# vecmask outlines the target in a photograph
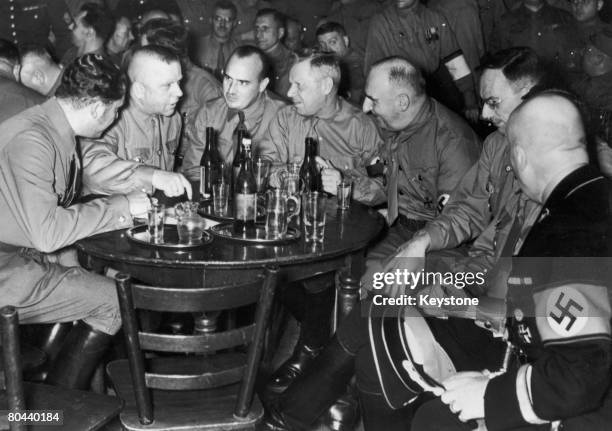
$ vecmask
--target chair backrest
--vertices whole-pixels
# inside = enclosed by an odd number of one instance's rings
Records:
[[[150,389],[177,390],[207,389],[238,382],[242,379],[235,411],[235,416],[244,417],[248,413],[252,400],[256,373],[260,362],[266,326],[270,315],[278,268],[266,267],[259,278],[221,287],[187,288],[170,288],[132,283],[128,274],[119,273],[115,277],[127,346],[129,363],[140,421],[144,424],[153,422],[153,410]],[[136,310],[143,310],[196,313],[228,310],[257,303],[254,323],[220,332],[185,335],[156,333],[152,331],[143,331],[139,326]],[[177,357],[169,368],[165,365],[155,370],[151,360],[146,368],[142,350],[159,352],[192,353],[197,355]],[[221,362],[216,361],[216,354],[202,355],[217,351],[231,349],[245,344],[249,345],[247,354],[226,353]]]
[[[19,346],[19,327],[18,314],[15,308],[11,306],[5,306],[0,311],[0,320],[2,344],[2,360],[8,408],[9,412],[22,412],[26,410],[22,375],[21,360]],[[26,426],[22,422],[16,421],[9,422],[10,431],[26,430]]]

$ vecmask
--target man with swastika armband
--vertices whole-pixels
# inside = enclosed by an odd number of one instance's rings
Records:
[[[445,379],[436,391],[440,398],[425,403],[417,410],[411,430],[472,430],[476,422],[490,430],[538,430],[557,429],[559,422],[564,430],[608,430],[612,421],[610,387],[612,356],[610,329],[610,276],[609,269],[611,215],[608,200],[608,183],[594,167],[588,165],[583,124],[577,107],[563,93],[550,91],[541,93],[525,102],[511,115],[508,126],[512,166],[523,193],[531,199],[542,204],[541,213],[513,261],[513,267],[508,282],[507,307],[509,340],[515,348],[517,361],[503,373],[492,373],[487,370],[458,372]]]

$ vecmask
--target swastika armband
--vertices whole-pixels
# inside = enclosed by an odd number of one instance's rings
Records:
[[[534,293],[534,297],[537,328],[545,345],[558,344],[565,344],[570,342],[599,339],[609,339],[611,332],[610,324],[611,308],[606,287],[586,283],[574,282],[550,288]]]
[[[471,71],[462,52],[457,50],[455,53],[451,55],[444,59],[444,64],[455,82],[471,74]]]

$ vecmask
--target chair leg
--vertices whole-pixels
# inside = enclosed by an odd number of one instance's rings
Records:
[[[18,319],[17,310],[13,307],[8,306],[0,309],[0,315],[2,330],[2,352],[8,402],[8,411],[21,412],[26,410],[19,348]],[[26,426],[21,422],[11,422],[10,427],[10,431],[18,431],[25,430]]]
[[[244,417],[248,414],[252,401],[256,375],[258,370],[262,354],[264,337],[272,306],[275,289],[277,282],[278,267],[271,268],[265,267],[265,279],[262,288],[255,318],[255,332],[252,341],[249,346],[247,358],[247,364],[241,384],[235,409],[234,415],[240,418]]]

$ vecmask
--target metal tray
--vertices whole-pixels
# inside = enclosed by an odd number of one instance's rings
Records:
[[[214,214],[213,209],[213,203],[212,198],[211,200],[201,201],[199,207],[198,212],[201,216],[212,220],[219,221],[233,221],[233,207],[232,202],[228,202],[228,216],[219,216]]]
[[[227,222],[225,223],[221,223],[210,228],[211,233],[216,236],[231,240],[248,243],[263,244],[280,244],[295,241],[299,239],[301,235],[300,230],[294,227],[288,227],[286,236],[283,238],[266,238],[265,228],[265,224],[257,223],[256,226],[255,235],[251,237],[238,236],[233,233],[233,222]]]
[[[185,244],[187,243],[179,243],[178,233],[176,225],[164,224],[164,243],[154,243],[150,242],[150,237],[147,229],[147,225],[138,225],[127,230],[126,235],[128,239],[137,243],[151,247],[174,249],[188,249],[197,248],[212,241],[212,237],[209,232],[204,231],[201,240],[195,243]]]

